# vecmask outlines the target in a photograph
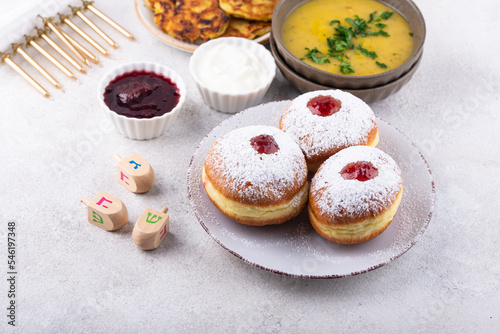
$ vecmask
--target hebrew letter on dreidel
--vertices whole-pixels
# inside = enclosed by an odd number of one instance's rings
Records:
[[[158,221],[162,219],[162,217],[161,216],[153,215],[152,213],[148,212],[148,217],[147,215],[146,222],[149,223],[154,224],[158,222]],[[157,218],[155,221],[154,219],[157,217]]]
[[[128,221],[128,212],[126,206],[117,198],[107,193],[101,191],[91,200],[82,197],[80,201],[87,206],[87,210],[88,222],[105,230],[112,231],[119,229],[125,225]]]
[[[164,207],[159,211],[150,208],[146,208],[137,221],[133,230],[132,237],[137,246],[145,250],[151,250],[157,248],[161,243],[169,230],[169,215],[166,213],[168,209]]]
[[[93,222],[101,224],[103,224],[103,220],[101,216],[94,211],[92,211],[93,218]]]
[[[139,164],[133,160],[130,160],[129,163],[134,165],[134,169],[139,169],[137,168],[143,165]]]
[[[136,193],[143,193],[148,191],[153,187],[155,180],[155,176],[154,171],[148,162],[136,153],[134,153],[123,159],[117,154],[114,155],[114,159],[118,162],[117,169],[118,181],[130,191]]]
[[[167,225],[164,225],[164,227],[161,232],[160,235],[160,239],[161,241],[168,232],[167,229]]]
[[[121,170],[120,172],[120,180],[126,184],[127,185],[131,185],[124,179],[129,179],[129,177],[127,177]]]
[[[103,205],[101,206],[107,209],[109,208],[109,207],[103,204],[102,204],[105,200],[105,202],[109,202],[110,204],[113,203],[113,202],[109,200],[104,197],[103,197],[95,204],[99,205]]]

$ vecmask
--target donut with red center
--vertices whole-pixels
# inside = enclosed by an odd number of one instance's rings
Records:
[[[202,180],[208,196],[224,215],[238,222],[248,225],[263,225],[283,223],[299,214],[306,205],[308,196],[307,165],[301,149],[287,134],[277,128],[268,126],[250,126],[234,130],[215,141],[211,146],[206,157],[202,174]]]
[[[376,119],[372,109],[360,99],[349,93],[338,90],[326,90],[306,93],[294,99],[281,117],[278,127],[292,136],[297,142],[305,154],[308,167],[310,172],[315,172],[326,159],[344,148],[357,145],[376,146],[379,140]]]
[[[365,146],[353,146],[343,150],[328,159],[319,169],[311,181],[308,210],[311,224],[320,235],[331,241],[342,244],[354,244],[371,240],[383,232],[390,224],[396,213],[402,197],[403,181],[400,169],[394,160],[384,152],[376,148]]]

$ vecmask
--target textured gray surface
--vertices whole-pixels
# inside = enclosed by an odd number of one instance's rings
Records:
[[[498,148],[500,63],[494,59],[500,52],[498,39],[500,4],[492,0],[475,5],[465,1],[442,1],[416,0],[426,19],[428,32],[423,61],[411,82],[396,95],[372,105],[375,113],[401,130],[421,148],[435,176],[437,200],[433,218],[426,233],[412,249],[393,263],[359,276],[330,280],[307,280],[285,277],[250,266],[224,250],[204,232],[191,210],[186,187],[186,174],[192,154],[206,133],[229,116],[208,109],[195,89],[188,72],[189,54],[170,48],[154,38],[141,26],[134,12],[132,1],[98,1],[96,6],[116,19],[136,35],[137,41],[131,42],[111,31],[121,48],[73,83],[57,73],[67,92],[53,92],[52,100],[44,99],[7,66],[0,67],[0,93],[2,104],[0,128],[0,155],[2,159],[0,226],[0,302],[0,332],[35,333],[210,333],[397,332],[415,333],[500,332],[500,317],[498,237],[500,231],[498,218],[500,161]],[[124,138],[109,129],[97,102],[95,88],[99,79],[110,67],[133,60],[155,61],[170,65],[184,77],[188,88],[188,97],[182,114],[167,135],[149,141],[135,141]],[[108,233],[86,223],[85,208],[79,201],[81,195],[91,199],[101,189],[121,198],[129,210],[130,221],[120,232]],[[115,180],[113,154],[126,155],[135,151],[147,158],[157,173],[156,186],[149,192],[140,196],[130,193]],[[171,232],[158,250],[147,252],[139,250],[131,240],[132,225],[146,206],[160,209],[164,204],[170,208]],[[7,221],[15,221],[17,225],[17,327],[7,326]],[[263,102],[295,98],[298,93],[278,74]],[[1,0],[1,10],[9,9],[11,2]]]

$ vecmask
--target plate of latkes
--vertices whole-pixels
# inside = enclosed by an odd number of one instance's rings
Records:
[[[253,40],[259,43],[265,43],[269,41],[271,26],[272,13],[278,0],[261,0],[258,9],[251,5],[252,1],[228,0],[164,0],[160,1],[150,0],[134,0],[135,9],[139,19],[143,26],[158,39],[175,48],[192,53],[201,44],[211,39],[222,37],[241,37]]]
[[[401,169],[404,182],[404,193],[396,215],[390,225],[382,234],[367,242],[354,245],[343,245],[330,242],[319,235],[311,225],[306,210],[292,220],[279,225],[257,226],[247,226],[234,221],[224,216],[210,200],[205,191],[202,181],[202,171],[206,155],[212,143],[220,137],[237,128],[252,125],[268,125],[277,127],[281,114],[292,101],[280,101],[260,105],[243,111],[229,118],[213,129],[200,143],[192,158],[188,174],[188,192],[194,212],[201,225],[210,236],[225,249],[240,259],[259,268],[283,275],[304,278],[337,278],[365,273],[389,263],[401,256],[417,242],[426,229],[431,219],[435,201],[435,194],[433,178],[427,162],[419,150],[402,132],[383,120],[377,118],[380,141],[377,147],[391,156],[398,164]]]

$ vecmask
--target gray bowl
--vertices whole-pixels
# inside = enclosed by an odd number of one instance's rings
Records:
[[[399,13],[408,21],[414,37],[414,47],[413,52],[409,59],[404,63],[396,68],[380,74],[365,76],[353,76],[330,73],[316,68],[307,64],[290,53],[283,44],[281,33],[283,24],[288,14],[301,4],[309,0],[280,0],[277,5],[273,14],[271,31],[275,41],[277,50],[287,66],[292,68],[296,73],[305,78],[322,85],[344,89],[360,89],[376,87],[389,83],[399,78],[411,68],[421,57],[426,34],[425,21],[418,7],[410,0],[377,0],[380,2],[392,8]]]
[[[327,86],[319,84],[307,79],[296,73],[293,69],[288,66],[278,52],[277,47],[271,33],[270,44],[271,52],[275,59],[277,65],[284,77],[298,90],[302,93],[320,90],[328,90],[334,88],[341,89],[354,95],[363,100],[367,103],[371,103],[382,100],[393,94],[397,93],[404,85],[408,83],[419,66],[422,56],[420,56],[411,68],[399,78],[391,82],[378,86],[366,89],[344,89],[334,86]]]

